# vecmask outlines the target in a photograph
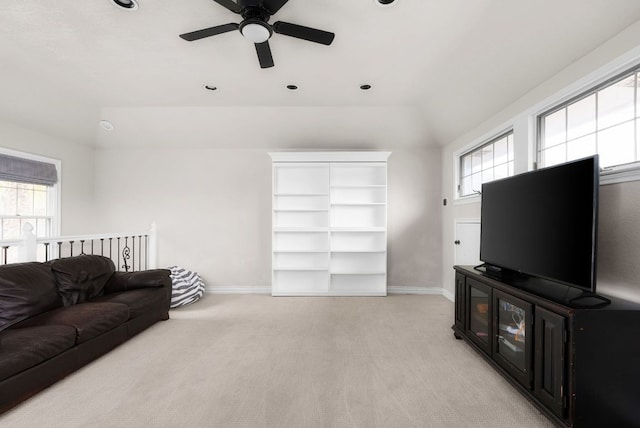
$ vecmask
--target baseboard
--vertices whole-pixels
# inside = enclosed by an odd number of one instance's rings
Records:
[[[443,289],[442,291],[442,295],[446,298],[452,302],[455,302],[455,298],[454,294],[447,290]]]
[[[257,286],[255,287],[206,287],[205,289],[206,293],[217,294],[266,294],[271,295],[271,286]]]
[[[388,294],[404,294],[427,295],[442,295],[443,293],[442,288],[436,287],[426,287],[404,286],[388,286],[387,289]]]
[[[425,295],[442,295],[453,302],[454,298],[452,294],[438,287],[426,287],[404,286],[387,286],[387,294],[402,294]],[[272,291],[270,286],[258,286],[254,287],[206,287],[206,293],[215,294],[265,294],[270,295]]]

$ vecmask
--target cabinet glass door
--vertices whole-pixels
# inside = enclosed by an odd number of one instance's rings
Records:
[[[491,353],[491,341],[489,337],[491,330],[491,318],[492,308],[491,295],[492,289],[488,286],[467,277],[466,286],[467,300],[466,313],[466,328],[467,336],[482,349],[489,354]]]
[[[494,290],[494,309],[495,313],[494,326],[494,358],[521,383],[529,389],[531,386],[531,368],[532,364],[531,357],[531,347],[532,305],[499,290]]]

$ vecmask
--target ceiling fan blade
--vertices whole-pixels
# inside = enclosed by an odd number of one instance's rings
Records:
[[[223,33],[239,29],[239,25],[234,23],[227,24],[216,26],[188,33],[182,34],[178,36],[187,41],[193,41]]]
[[[269,68],[274,66],[274,64],[270,48],[268,41],[261,43],[255,43],[255,46],[261,68]]]
[[[282,6],[288,2],[288,0],[263,0],[263,5],[271,14],[272,15],[276,13]]]
[[[285,35],[301,39],[326,45],[330,45],[334,41],[335,34],[333,33],[298,25],[280,21],[274,23],[272,27],[274,32]]]
[[[217,3],[221,5],[231,11],[235,13],[240,13],[241,9],[241,7],[235,2],[231,0],[213,0]]]

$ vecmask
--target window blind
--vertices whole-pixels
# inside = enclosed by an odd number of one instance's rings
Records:
[[[0,180],[7,181],[53,186],[58,180],[58,176],[56,166],[50,163],[32,160],[8,155],[0,154]]]

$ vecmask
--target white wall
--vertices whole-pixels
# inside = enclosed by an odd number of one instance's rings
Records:
[[[7,148],[60,160],[62,173],[61,180],[61,233],[68,235],[84,234],[97,232],[94,216],[93,205],[93,181],[94,177],[93,164],[93,148],[59,139],[9,123],[0,121],[0,146]]]
[[[96,207],[100,215],[100,222],[112,230],[144,230],[153,220],[158,224],[159,267],[175,265],[200,272],[209,287],[257,287],[270,285],[271,161],[266,152],[249,150],[114,149],[96,151],[95,185]]]
[[[137,230],[146,228],[151,221],[157,222],[159,237],[159,266],[179,265],[199,272],[209,288],[246,288],[268,292],[271,282],[271,159],[264,149],[97,149],[95,155],[95,182],[96,208],[100,215],[99,223],[111,230]],[[438,208],[440,187],[440,148],[432,149],[405,149],[393,152],[389,162],[389,285],[407,287],[440,287],[440,213]]]
[[[533,126],[535,114],[545,107],[574,95],[582,87],[597,79],[600,74],[628,67],[640,57],[640,23],[636,23],[550,79],[531,91],[498,114],[490,118],[463,136],[448,144],[442,150],[443,175],[442,182],[442,195],[451,202],[443,210],[442,234],[443,238],[443,286],[446,295],[453,296],[454,278],[452,267],[454,262],[453,227],[455,218],[480,218],[480,202],[478,198],[471,203],[454,203],[454,164],[455,154],[462,150],[473,146],[509,127],[513,127],[516,150],[516,173],[530,169],[535,157],[533,152],[534,142]],[[601,186],[598,262],[598,292],[620,295],[640,301],[640,287],[637,280],[640,276],[640,238],[636,219],[640,217],[640,186],[637,182]]]
[[[442,244],[440,227],[442,202],[440,196],[441,177],[440,148],[430,149],[410,149],[394,151],[389,160],[388,175],[388,283],[389,287],[424,288],[441,290],[442,278],[441,266]]]

